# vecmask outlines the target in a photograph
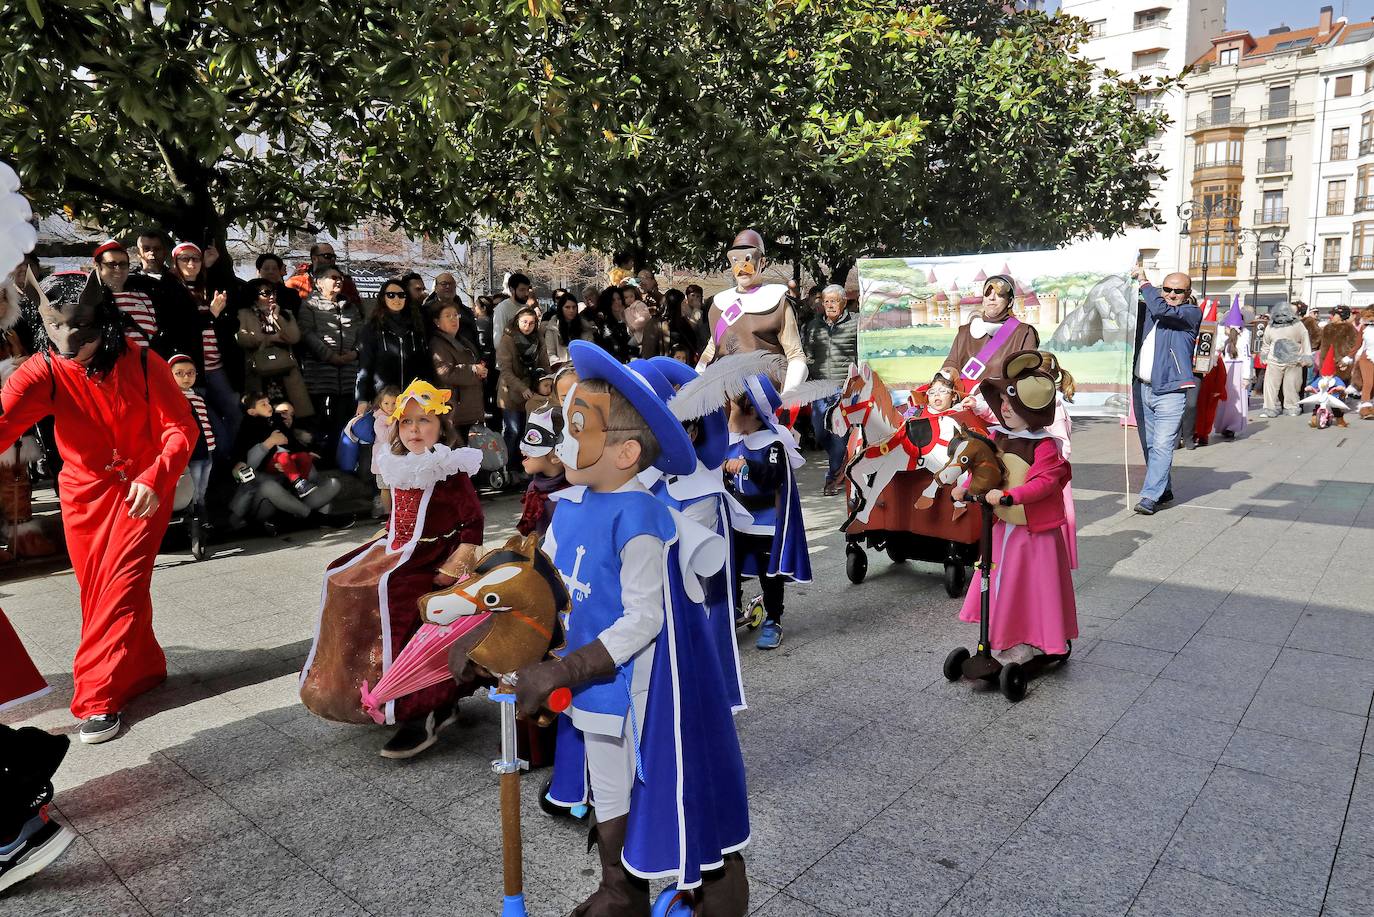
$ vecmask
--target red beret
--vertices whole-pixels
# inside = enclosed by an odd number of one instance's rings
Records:
[[[115,240],[109,240],[100,244],[94,251],[92,258],[97,261],[105,252],[113,251],[127,252],[126,247],[121,243]]]

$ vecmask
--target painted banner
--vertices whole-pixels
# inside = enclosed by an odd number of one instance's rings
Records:
[[[1053,352],[1075,380],[1077,390],[1071,414],[1124,416],[1129,400],[1130,358],[1136,309],[1136,288],[1128,276],[1138,252],[1122,240],[1097,240],[1061,249],[947,257],[866,259],[858,262],[860,289],[859,353],[891,388],[909,389],[929,381],[947,357],[957,329],[980,311],[984,281],[997,273],[1011,277],[1015,284],[1014,315],[1036,327],[1043,350]]]

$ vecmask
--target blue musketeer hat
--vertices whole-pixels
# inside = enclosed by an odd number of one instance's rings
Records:
[[[761,373],[746,379],[746,393],[755,412],[766,427],[775,433],[779,431],[777,420],[777,414],[781,407],[781,398],[771,380],[766,374]]]
[[[590,342],[575,339],[569,343],[568,349],[579,380],[601,379],[622,394],[642,417],[660,446],[660,454],[653,466],[669,474],[690,474],[696,469],[696,455],[690,439],[682,425],[669,411],[664,401],[642,374],[638,375],[615,360],[607,351]]]
[[[706,467],[714,470],[723,464],[729,447],[728,421],[723,408],[700,417],[700,430],[695,446],[698,457]],[[648,360],[649,365],[658,370],[674,389],[680,388],[698,377],[698,373],[690,366],[666,356],[658,356]]]

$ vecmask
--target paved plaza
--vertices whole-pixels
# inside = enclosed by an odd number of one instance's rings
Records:
[[[1036,683],[1021,704],[941,677],[947,650],[974,639],[932,565],[895,565],[872,553],[868,580],[852,586],[845,577],[840,500],[819,497],[821,471],[813,461],[802,477],[817,582],[789,590],[785,644],[769,655],[742,643],[750,708],[737,721],[751,781],[753,840],[746,853],[757,915],[1331,915],[1374,914],[1374,755],[1368,719],[1374,687],[1374,571],[1374,423],[1314,432],[1302,417],[1253,422],[1248,438],[1177,455],[1173,488],[1182,502],[1148,519],[1126,512],[1122,455],[1128,446],[1139,485],[1138,445],[1112,421],[1079,422],[1072,445],[1081,567],[1076,573],[1081,634],[1068,668]],[[318,721],[296,702],[296,677],[311,638],[325,562],[371,534],[364,528],[250,541],[197,564],[184,555],[163,556],[154,580],[157,632],[169,656],[170,680],[129,708],[127,734],[105,746],[74,746],[57,778],[57,809],[80,835],[59,863],[0,899],[0,915],[109,915],[496,915],[501,902],[495,705],[475,697],[434,749],[408,763],[376,755],[390,731]],[[69,671],[78,631],[75,580],[64,570],[0,584],[0,601],[56,690],[5,719],[71,733]],[[599,874],[581,828],[541,817],[534,804],[542,773],[525,779],[525,861],[532,915],[562,915],[594,887]],[[517,498],[488,500],[488,543],[507,533],[519,512]]]

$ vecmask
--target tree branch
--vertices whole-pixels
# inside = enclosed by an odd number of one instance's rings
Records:
[[[65,190],[76,191],[90,196],[104,203],[115,205],[134,213],[138,213],[160,222],[171,222],[179,214],[177,209],[159,202],[151,197],[121,190],[112,186],[78,175],[68,174],[65,181]]]

